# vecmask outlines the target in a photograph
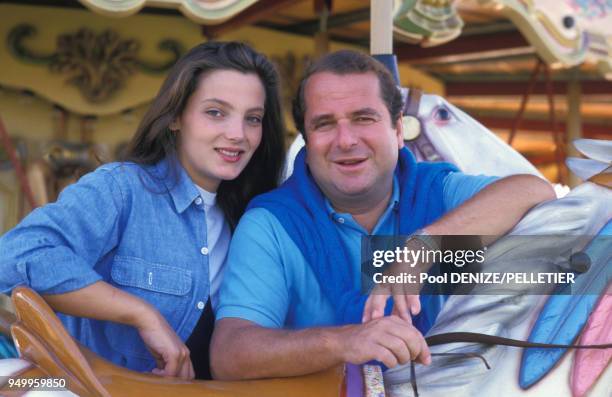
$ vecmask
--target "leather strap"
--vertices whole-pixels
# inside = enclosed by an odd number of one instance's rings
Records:
[[[588,349],[603,349],[612,348],[612,343],[597,345],[556,344],[531,342],[478,333],[464,332],[453,332],[434,335],[424,338],[430,347],[431,346],[452,343],[478,343],[490,345],[498,345],[518,347],[529,348],[565,348]]]
[[[408,93],[408,97],[405,102],[403,110],[403,115],[407,115],[412,116],[418,118],[418,113],[421,99],[423,92],[422,90],[414,88],[410,88]]]
[[[477,343],[489,345],[499,345],[515,347],[530,348],[563,348],[586,349],[605,349],[612,348],[612,343],[597,345],[556,344],[531,342],[507,338],[484,334],[467,332],[454,332],[452,333],[444,333],[430,336],[425,338],[426,342],[430,346],[453,343]],[[411,377],[410,380],[415,397],[419,396],[416,380],[416,372],[413,360],[410,364]],[[488,369],[490,369],[489,365],[483,357],[477,354],[466,353],[465,356],[474,356],[482,359]],[[432,355],[460,355],[449,353],[432,353]]]
[[[425,161],[442,161],[441,157],[437,152],[435,148],[427,136],[423,133],[421,127],[421,132],[416,139],[409,141],[405,141],[414,153],[418,152]],[[422,90],[415,88],[410,88],[408,94],[408,95],[403,108],[403,115],[413,117],[420,122],[418,115],[421,99],[423,94]]]

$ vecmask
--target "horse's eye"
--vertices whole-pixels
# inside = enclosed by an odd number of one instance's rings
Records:
[[[574,27],[575,23],[575,19],[570,15],[567,15],[563,17],[562,21],[563,25],[566,29],[570,29]]]
[[[448,121],[451,119],[451,115],[449,111],[449,110],[444,107],[440,107],[436,112],[435,114],[435,118],[440,121]]]

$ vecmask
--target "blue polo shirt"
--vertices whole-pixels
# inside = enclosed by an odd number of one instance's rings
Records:
[[[250,210],[242,217],[231,242],[225,274],[220,293],[220,302],[216,316],[217,320],[228,317],[244,319],[264,327],[297,329],[307,327],[336,325],[333,305],[324,294],[314,273],[299,249],[274,215],[262,207]],[[328,215],[334,220],[354,268],[354,288],[361,289],[360,270],[361,238],[369,233],[347,213],[337,213],[327,201]],[[448,175],[444,181],[443,196],[445,211],[451,211],[499,177],[473,176],[456,172]],[[396,235],[399,222],[399,184],[395,179],[389,204],[373,230],[372,235]]]

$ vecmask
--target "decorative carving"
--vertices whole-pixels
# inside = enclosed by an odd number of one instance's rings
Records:
[[[136,58],[139,46],[135,40],[121,40],[116,32],[107,30],[98,35],[88,29],[84,28],[73,34],[64,34],[58,37],[56,54],[49,66],[51,71],[70,75],[67,82],[77,86],[83,95],[91,102],[95,103],[105,101],[124,84],[126,77],[134,72],[136,64]]]
[[[547,64],[559,67],[569,68],[589,61],[597,64],[599,71],[607,77],[612,78],[612,1],[584,0],[566,0],[554,1],[554,8],[550,0],[479,0],[480,4],[498,10],[501,15],[508,17],[535,48],[538,54]]]
[[[453,4],[453,0],[395,0],[394,21],[394,32],[396,37],[400,40],[415,44],[419,44],[425,47],[440,45],[452,40],[459,36],[463,27],[463,22],[456,10]]]
[[[13,28],[9,33],[7,40],[8,47],[15,57],[23,61],[38,64],[47,64],[52,72],[68,75],[67,82],[76,86],[88,101],[94,103],[104,102],[113,96],[125,83],[126,78],[137,69],[149,73],[163,73],[174,64],[184,51],[180,43],[169,39],[164,40],[157,46],[161,50],[171,53],[172,57],[168,61],[157,64],[138,59],[140,44],[134,39],[121,39],[119,34],[109,29],[98,34],[87,28],[83,28],[74,33],[68,33],[58,36],[56,52],[49,54],[38,54],[26,48],[23,43],[24,39],[36,35],[36,29],[33,25],[22,24]]]

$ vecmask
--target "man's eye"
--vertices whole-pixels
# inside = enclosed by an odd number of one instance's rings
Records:
[[[322,121],[315,124],[315,130],[323,130],[331,128],[332,124],[333,126],[332,122],[328,121]]]
[[[359,124],[370,124],[375,122],[376,120],[375,118],[367,116],[359,116],[354,119],[355,122]]]

